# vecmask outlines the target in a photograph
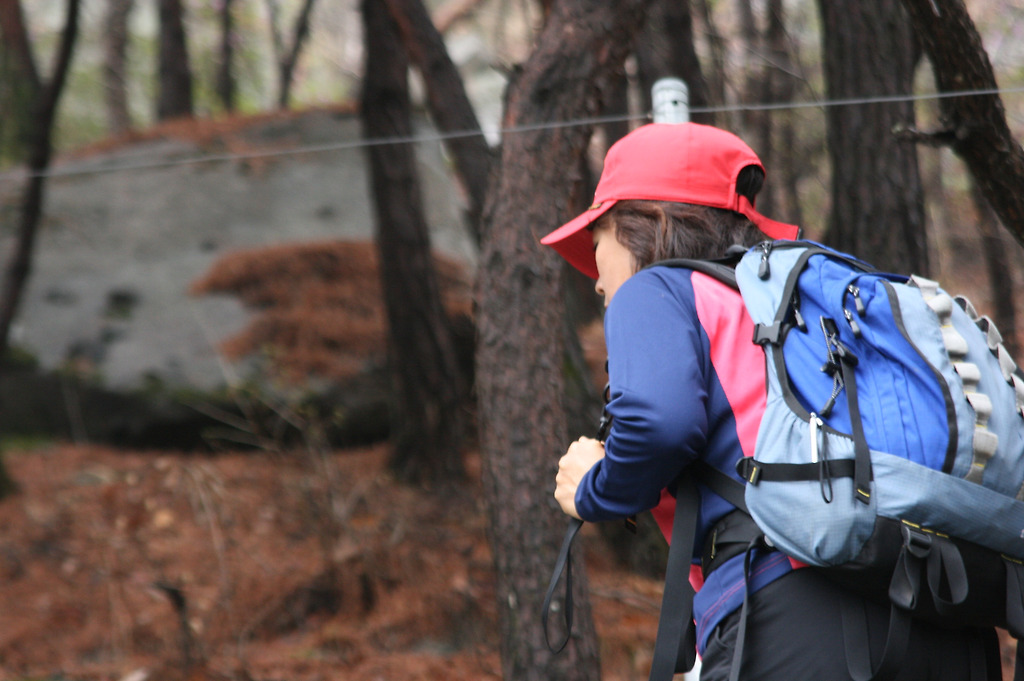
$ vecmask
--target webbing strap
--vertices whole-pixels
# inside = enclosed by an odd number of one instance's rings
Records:
[[[844,644],[848,671],[853,681],[889,681],[898,674],[909,640],[911,621],[910,614],[893,605],[890,612],[890,623],[881,660],[877,669],[872,672],[865,604],[863,600],[843,599],[841,609]],[[968,645],[969,681],[998,681],[1002,678],[998,642],[994,628],[987,631],[971,630]],[[1024,681],[1021,647],[1018,642],[1014,681]]]
[[[1006,592],[1007,600],[1007,629],[1011,635],[1017,639],[1015,658],[1015,664],[1014,681],[1024,681],[1024,646],[1022,646],[1021,639],[1024,635],[1024,565],[1018,562],[1006,560],[1007,582]]]
[[[890,607],[890,622],[881,659],[877,669],[872,670],[865,604],[864,599],[842,599],[841,612],[844,644],[848,671],[853,681],[889,681],[895,677],[903,660],[909,639],[911,620],[909,612],[894,605]]]
[[[1014,637],[1018,639],[1024,638],[1024,564],[1004,559],[1007,573],[1007,585],[1006,589],[1007,599],[1007,611],[1006,615],[1008,632]]]
[[[734,645],[733,657],[730,668],[729,681],[739,681],[742,669],[743,655],[746,643],[747,631],[748,609],[750,597],[750,578],[751,564],[754,551],[759,548],[768,548],[764,542],[764,536],[762,532],[748,543],[744,556],[744,597],[740,612],[737,635]]]
[[[825,460],[814,463],[779,463],[769,464],[758,461],[752,457],[744,457],[737,462],[737,471],[748,484],[756,485],[763,481],[784,482],[794,481],[813,482],[819,482],[822,477]],[[854,477],[855,465],[855,459],[827,460],[829,478],[834,478]],[[869,470],[869,481],[871,478],[871,471]]]
[[[692,464],[696,481],[706,486],[713,492],[744,512],[748,512],[745,500],[745,486],[728,475],[702,460],[698,460]]]
[[[696,638],[692,612],[694,591],[689,582],[689,572],[695,539],[699,500],[696,484],[691,475],[683,474],[677,482],[676,503],[671,541],[666,570],[666,579],[649,681],[670,681],[675,673],[683,673],[692,669],[696,655],[695,643]],[[573,618],[572,575],[572,544],[584,522],[572,518],[565,534],[543,604],[541,617],[546,645],[555,655],[564,649],[571,637]],[[548,627],[548,620],[552,602],[563,571],[565,575],[564,618],[565,635],[556,646],[551,643]]]
[[[903,543],[889,588],[890,618],[885,644],[877,668],[872,668],[864,603],[854,604],[844,599],[842,611],[844,646],[846,651],[848,671],[854,681],[889,681],[897,674],[904,659],[909,639],[913,613],[919,603],[923,578],[926,578],[933,604],[939,613],[951,614],[966,599],[968,592],[967,576],[962,558],[955,544],[947,539],[904,524],[901,528],[903,536]],[[970,644],[970,681],[985,681],[988,675],[985,649],[976,638]],[[1012,601],[1014,584],[1008,580],[1007,589],[1008,602]]]
[[[840,353],[840,359],[843,369],[843,379],[847,393],[847,399],[852,429],[855,456],[854,461],[854,499],[866,504],[870,502],[870,483],[872,476],[870,453],[866,438],[859,408],[858,399],[857,383],[855,377],[855,368],[856,360],[848,353]]]
[[[681,673],[691,670],[695,660],[695,629],[692,614],[694,591],[689,581],[689,570],[694,548],[699,499],[697,487],[691,475],[683,474],[677,482],[676,501],[671,541],[666,570],[666,577],[649,681],[670,681],[675,673]]]

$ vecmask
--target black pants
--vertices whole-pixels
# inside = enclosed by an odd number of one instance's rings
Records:
[[[867,629],[872,665],[876,668],[884,647],[890,614],[888,606],[867,602],[809,569],[799,569],[787,575],[752,595],[748,608],[748,620],[741,681],[849,681],[843,630],[842,608],[862,608],[866,616],[861,622]],[[981,664],[989,681],[998,681],[1002,678],[998,641],[994,630],[961,629],[949,630],[914,621],[905,659],[896,678],[900,681],[966,681],[971,679],[972,659],[976,670]],[[738,611],[722,621],[711,636],[702,659],[700,681],[726,681],[729,676],[739,621]]]

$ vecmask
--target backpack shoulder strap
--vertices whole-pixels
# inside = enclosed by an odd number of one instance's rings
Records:
[[[676,258],[657,261],[647,267],[663,266],[687,269],[703,273],[733,288],[738,289],[734,267],[728,263],[735,263],[737,259],[731,258],[719,260],[708,260]]]
[[[689,569],[695,540],[697,516],[699,509],[699,497],[695,480],[685,471],[676,482],[676,507],[673,522],[672,536],[666,568],[666,577],[650,673],[648,681],[671,681],[674,674],[687,672],[693,667],[696,655],[695,625],[692,614],[694,591],[689,581]]]
[[[744,496],[744,485],[703,460],[698,460],[692,464],[694,468],[694,475],[697,481],[707,487],[713,492],[727,501],[731,504],[749,515]]]

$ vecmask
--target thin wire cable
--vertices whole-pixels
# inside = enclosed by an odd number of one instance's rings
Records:
[[[282,150],[208,155],[182,159],[150,162],[114,164],[105,167],[77,168],[53,168],[41,173],[27,173],[19,177],[43,177],[54,178],[106,174],[120,172],[162,169],[189,165],[271,158],[359,149],[392,144],[440,142],[484,135],[484,130],[465,130],[380,138],[359,139],[327,144],[303,146]],[[938,100],[963,97],[1016,94],[1024,92],[1024,86],[1004,89],[997,88],[909,95],[895,95],[798,102],[739,104],[714,107],[691,107],[691,113],[720,113],[791,110]],[[614,115],[589,117],[508,127],[497,130],[502,136],[527,132],[648,119],[646,115]],[[14,172],[0,173],[0,181]]]

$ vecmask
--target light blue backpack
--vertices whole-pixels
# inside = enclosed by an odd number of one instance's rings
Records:
[[[755,325],[754,341],[765,349],[768,395],[753,457],[741,460],[736,468],[746,483],[741,499],[727,489],[734,481],[726,478],[708,483],[752,516],[764,544],[825,572],[869,596],[888,597],[892,607],[889,644],[880,664],[872,670],[869,660],[850,661],[854,679],[886,678],[897,671],[912,618],[923,617],[946,624],[1006,627],[1017,639],[1024,635],[1024,378],[1002,344],[997,328],[962,298],[953,298],[932,281],[883,273],[854,258],[811,242],[775,241],[747,251],[735,268],[735,280]]]
[[[962,298],[952,298],[933,282],[881,273],[855,259],[811,242],[768,242],[744,256],[736,268],[736,280],[755,325],[755,341],[766,349],[769,396],[753,459],[741,461],[747,509],[772,543],[787,554],[811,565],[836,566],[855,560],[884,518],[908,527],[913,531],[957,537],[1021,561],[1024,557],[1024,377],[1009,356],[994,325]]]

